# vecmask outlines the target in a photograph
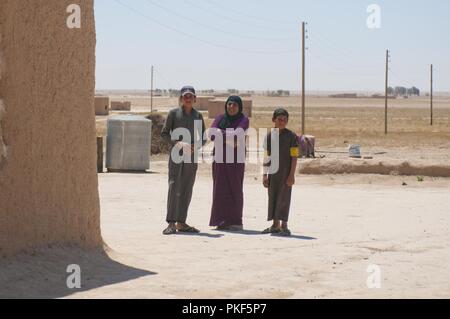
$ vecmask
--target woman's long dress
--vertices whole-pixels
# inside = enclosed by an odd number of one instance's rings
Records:
[[[212,136],[211,139],[215,141],[214,159],[212,167],[213,177],[213,202],[211,214],[210,226],[219,226],[223,227],[230,226],[242,226],[243,208],[244,203],[243,186],[245,167],[245,137],[241,134],[249,129],[249,119],[244,116],[232,123],[229,129],[234,129],[232,131],[219,129],[219,124],[225,115],[219,115],[215,120],[212,126],[212,130],[216,129],[217,134],[222,134],[222,141]],[[232,138],[239,140],[241,150],[244,149],[244,154],[238,155],[238,149],[228,143],[227,145],[227,136],[234,136],[237,134],[241,136]],[[223,147],[223,152],[218,151],[218,147]],[[234,152],[234,156],[230,157],[230,152]],[[219,161],[222,157],[222,163]],[[242,130],[233,131],[237,129]],[[227,153],[229,154],[227,159]]]

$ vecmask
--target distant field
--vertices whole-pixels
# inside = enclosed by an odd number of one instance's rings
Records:
[[[389,135],[384,135],[384,100],[366,98],[350,99],[343,99],[323,97],[307,97],[306,126],[306,133],[316,136],[318,150],[328,157],[344,157],[349,144],[360,144],[364,153],[370,155],[381,153],[377,158],[410,159],[425,160],[431,162],[450,162],[450,96],[435,98],[434,126],[430,126],[429,111],[429,102],[427,97],[404,99],[389,100]],[[297,133],[301,132],[300,97],[275,98],[255,96],[253,116],[250,123],[253,128],[272,128],[271,116],[275,107],[280,106],[287,108],[291,115],[289,127]],[[126,99],[132,102],[132,113],[149,114],[150,98],[143,96],[111,96],[111,100],[120,99]],[[177,106],[177,98],[154,98],[154,110],[163,115],[170,109]],[[104,136],[106,132],[106,117],[97,117],[97,133]],[[212,124],[212,119],[206,119],[207,127]],[[118,114],[112,111],[111,115]]]
[[[371,107],[384,108],[384,99],[365,98],[347,99],[331,98],[323,96],[307,96],[306,101],[307,107],[356,107],[360,108]],[[259,108],[273,108],[277,106],[300,108],[302,99],[298,96],[284,97],[279,97],[253,96],[252,98],[254,107]],[[389,101],[389,106],[395,108],[420,108],[429,109],[429,97],[415,97],[407,99],[400,98]],[[124,99],[132,101],[133,106],[136,111],[146,111],[150,110],[150,97],[143,95],[110,95],[112,100],[120,100]],[[178,105],[178,98],[159,97],[154,97],[154,108],[163,110]],[[435,96],[434,106],[438,109],[443,108],[450,109],[450,96]]]

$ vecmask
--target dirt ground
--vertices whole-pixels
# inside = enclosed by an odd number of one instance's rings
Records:
[[[211,172],[209,164],[201,164],[189,214],[189,222],[202,230],[201,234],[192,236],[180,235],[165,237],[160,233],[164,229],[167,189],[167,162],[164,156],[152,157],[151,174],[119,174],[107,173],[99,175],[103,237],[108,247],[108,254],[82,252],[75,249],[57,248],[19,257],[1,265],[0,284],[0,297],[115,298],[389,298],[450,298],[450,217],[448,213],[450,178],[427,178],[421,183],[414,177],[370,175],[347,175],[297,176],[297,184],[294,188],[290,226],[293,233],[292,238],[282,238],[258,233],[266,227],[267,196],[256,168],[249,166],[245,182],[244,231],[236,233],[218,232],[208,227],[212,190]],[[67,264],[80,264],[82,272],[82,289],[78,291],[66,289]],[[380,267],[381,289],[369,289],[367,285],[368,269],[372,264]]]
[[[119,174],[107,173],[99,175],[102,233],[107,247],[107,253],[81,251],[75,247],[60,246],[20,255],[13,259],[0,260],[0,297],[15,298],[253,298],[450,298],[450,198],[449,194],[450,178],[426,177],[421,183],[417,176],[373,175],[298,175],[293,197],[290,226],[294,236],[289,238],[261,235],[260,231],[267,227],[267,194],[261,183],[259,165],[247,165],[244,189],[245,197],[244,218],[245,230],[237,233],[217,232],[208,227],[212,198],[211,166],[207,164],[200,165],[188,222],[203,230],[201,234],[192,236],[180,235],[165,238],[161,233],[165,225],[167,189],[167,155],[158,155],[151,158],[151,172],[144,174]],[[327,159],[348,159],[348,144],[361,144],[363,156],[373,156],[375,161],[405,160],[411,163],[448,164],[450,159],[450,97],[438,98],[436,104],[436,126],[428,126],[427,98],[389,101],[392,105],[390,122],[391,132],[387,137],[383,133],[383,101],[374,99],[344,100],[310,96],[307,118],[307,133],[317,136],[317,153]],[[299,97],[281,98],[254,97],[255,115],[251,120],[253,127],[270,127],[270,114],[275,106],[285,106],[292,112],[290,127],[299,129]],[[66,284],[68,264],[79,264],[82,271],[82,289],[68,290]],[[148,114],[149,98],[141,96],[122,97],[133,101],[132,114]],[[381,289],[368,289],[368,268],[374,265],[380,268]],[[163,114],[176,105],[176,99],[159,98],[154,100],[157,111]],[[107,117],[97,117],[97,134],[105,135]]]
[[[280,238],[258,234],[266,226],[267,196],[257,172],[246,175],[245,192],[245,231],[238,233],[217,232],[208,228],[212,184],[208,169],[204,167],[199,174],[190,211],[189,221],[204,232],[199,236],[185,236],[163,237],[167,185],[166,163],[162,161],[152,166],[153,175],[103,175],[100,180],[104,239],[117,254],[120,260],[136,260],[131,266],[158,273],[158,275],[125,284],[127,294],[110,287],[103,290],[106,295],[125,296],[144,296],[151,291],[150,297],[187,298],[258,298],[403,297],[450,297],[450,225],[448,188],[450,179],[429,179],[422,185],[413,178],[370,176],[325,176],[321,178],[299,176],[293,195],[291,228],[294,234],[293,238]],[[367,289],[367,267],[372,264],[380,265],[382,273],[382,288],[378,290]],[[73,297],[93,297],[104,293],[100,289]],[[405,180],[410,186],[401,186]]]

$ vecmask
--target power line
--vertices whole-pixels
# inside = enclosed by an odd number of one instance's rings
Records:
[[[338,67],[335,65],[330,63],[325,59],[321,56],[310,50],[309,51],[309,55],[314,59],[323,64],[325,64],[338,73],[342,74],[344,73],[348,73],[348,70],[343,69],[345,68]]]
[[[153,113],[153,102],[154,86],[154,67],[152,64],[151,69],[151,113]]]
[[[213,10],[207,9],[203,7],[196,4],[189,0],[185,0],[189,5],[194,7],[210,15],[212,15],[211,14],[229,21],[237,23],[255,28],[267,30],[272,29],[270,30],[276,29],[285,31],[287,29],[274,28],[271,24],[269,28],[267,25],[257,25],[243,21],[224,15]]]
[[[174,32],[185,36],[198,41],[216,47],[230,50],[242,53],[259,54],[269,54],[267,55],[276,54],[274,55],[283,54],[289,54],[297,52],[297,50],[275,51],[268,51],[248,50],[236,48],[216,43],[206,40],[200,38],[178,29],[163,23],[139,11],[132,7],[125,4],[119,0],[113,0],[122,6],[148,20],[149,20],[158,25]]]
[[[175,86],[168,80],[167,79],[161,72],[159,68],[155,68],[154,71],[155,76],[160,78],[167,84],[169,88],[174,88],[178,86]]]
[[[361,69],[357,69],[357,67],[354,67],[356,68],[352,70],[352,66],[344,65],[346,64],[340,65],[339,65],[329,62],[329,60],[325,57],[320,54],[318,54],[313,50],[309,49],[309,55],[316,60],[321,63],[328,66],[329,67],[335,71],[334,73],[340,74],[344,74],[348,75],[350,73],[365,77],[378,77],[378,75],[374,72],[361,72]]]
[[[393,71],[391,68],[389,68],[390,74],[398,83],[397,85],[399,86],[401,85],[403,81],[401,80],[400,80],[399,76],[396,76],[398,75],[394,72]]]
[[[354,55],[354,52],[350,50],[346,49],[342,47],[338,44],[326,36],[322,35],[324,34],[317,33],[313,33],[313,36],[319,38],[317,39],[324,43],[332,50],[338,53],[343,56],[350,56]]]
[[[230,11],[244,17],[262,21],[268,21],[275,22],[280,24],[296,26],[298,25],[298,22],[290,22],[286,21],[276,20],[270,18],[262,17],[251,15],[235,9],[228,7],[227,7],[216,1],[212,0],[209,0],[205,1],[209,4],[212,4],[227,11]]]
[[[375,71],[375,67],[370,67],[362,66],[354,64],[354,59],[346,55],[342,55],[336,52],[330,52],[330,54],[326,53],[330,51],[325,48],[322,43],[320,45],[313,37],[309,37],[310,42],[313,44],[313,48],[315,47],[314,46],[320,49],[321,51],[322,57],[327,56],[330,60],[335,61],[337,57],[341,58],[339,63],[344,65],[343,66],[347,69],[348,72],[348,69],[356,69],[361,71],[370,72]]]
[[[360,76],[369,77],[379,77],[378,67],[374,66],[358,65],[354,63],[357,58],[354,51],[347,49],[344,47],[334,45],[337,43],[325,36],[315,32],[311,34],[308,37],[312,45],[312,51],[310,47],[309,53],[312,57],[323,62],[339,72],[342,73],[348,74],[349,70],[354,70],[353,73],[359,73]],[[320,54],[318,54],[314,51],[314,47],[318,47],[320,50]],[[338,60],[339,66],[334,62]],[[328,61],[334,61],[331,63]]]
[[[388,132],[388,97],[389,77],[389,69],[390,55],[390,51],[388,50],[386,50],[386,64],[385,69],[386,67],[385,82],[385,133],[387,136]]]
[[[305,82],[306,76],[306,72],[305,68],[306,62],[306,34],[307,32],[306,27],[307,23],[306,22],[302,22],[302,125],[301,129],[302,135],[305,135],[306,131],[305,120],[306,116],[305,111],[306,113],[306,86]]]
[[[430,73],[430,125],[433,126],[434,122],[434,120],[433,115],[434,117],[433,110],[433,87],[434,83],[433,74],[433,64],[431,64]]]
[[[228,35],[245,39],[249,39],[267,41],[281,41],[292,40],[295,38],[269,38],[250,36],[234,33],[209,25],[202,23],[194,19],[185,16],[171,9],[165,7],[150,0],[146,0],[149,4],[157,7],[176,16],[201,26],[207,29],[211,30]]]

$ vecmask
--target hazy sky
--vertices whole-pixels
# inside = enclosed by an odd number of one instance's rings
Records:
[[[97,35],[97,89],[150,89],[150,66],[155,65],[155,86],[159,88],[178,88],[185,84],[191,84],[200,89],[227,89],[256,90],[279,89],[299,90],[301,85],[300,74],[300,28],[302,20],[308,21],[307,90],[338,90],[383,91],[385,50],[391,49],[391,85],[416,86],[425,91],[429,88],[429,64],[435,64],[435,90],[440,91],[450,91],[450,2],[446,0],[392,0],[388,1],[344,0],[338,1],[284,0],[95,0]],[[368,29],[366,21],[370,14],[366,11],[370,4],[378,4],[381,9],[381,29]]]

